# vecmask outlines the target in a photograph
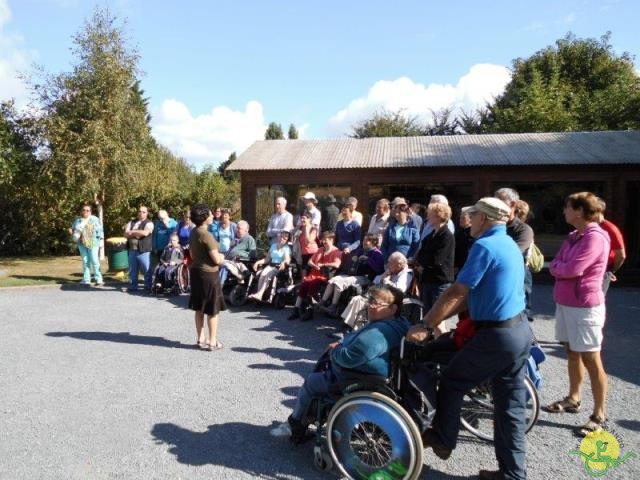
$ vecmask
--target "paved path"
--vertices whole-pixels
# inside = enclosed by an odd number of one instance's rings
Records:
[[[0,479],[122,479],[178,478],[199,479],[300,478],[305,479],[336,478],[313,470],[311,443],[294,449],[285,440],[269,437],[268,429],[288,416],[298,386],[327,342],[323,333],[332,323],[322,320],[306,324],[285,321],[286,312],[251,308],[224,313],[219,337],[227,347],[221,352],[207,353],[192,349],[194,337],[191,313],[184,308],[186,297],[163,299],[123,293],[108,287],[102,291],[65,287],[0,290]],[[632,450],[639,454],[602,478],[640,478],[640,313],[639,290],[612,289],[609,295],[610,312],[606,335],[605,363],[611,377],[610,410],[611,425],[624,441],[623,453]],[[571,429],[586,420],[591,404],[586,400],[584,415],[542,415],[538,425],[529,435],[529,475],[531,479],[588,478],[580,458],[567,452],[580,446]],[[462,432],[459,447],[447,463],[427,451],[422,478],[439,479],[468,478],[482,468],[496,468],[492,447]],[[565,360],[561,350],[551,346],[543,371],[546,383],[541,396],[545,404],[566,394]],[[534,329],[541,340],[553,340],[552,305],[549,286],[536,288],[538,317]]]

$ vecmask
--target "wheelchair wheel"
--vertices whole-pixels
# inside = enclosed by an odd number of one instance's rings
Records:
[[[233,287],[229,293],[228,300],[229,298],[229,303],[233,306],[240,306],[244,305],[247,301],[248,292],[246,285],[238,284]]]
[[[491,394],[491,387],[487,384],[476,388],[465,394],[461,414],[461,423],[464,428],[477,437],[489,441],[493,441],[494,436],[493,401]],[[536,390],[532,382],[527,375],[524,380],[527,393],[526,412],[526,434],[530,431],[537,421],[540,408],[539,398]]]
[[[334,463],[345,476],[351,479],[389,478],[398,479],[417,479],[422,469],[422,457],[423,447],[420,432],[410,416],[397,402],[379,393],[373,392],[356,392],[343,397],[332,408],[328,416],[326,429],[327,435],[327,446]]]
[[[184,263],[178,266],[176,274],[176,280],[178,284],[180,294],[181,293],[187,293],[190,289],[190,274],[189,269]]]

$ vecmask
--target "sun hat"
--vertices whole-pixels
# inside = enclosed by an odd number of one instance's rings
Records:
[[[310,200],[314,202],[315,203],[319,202],[318,201],[314,193],[312,192],[306,192],[303,197],[300,197],[304,200]]]
[[[485,214],[488,218],[500,221],[507,221],[512,210],[502,201],[494,197],[484,197],[477,201],[466,213],[475,213],[477,212]]]

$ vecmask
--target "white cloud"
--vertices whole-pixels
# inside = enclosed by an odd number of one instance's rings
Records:
[[[0,101],[8,100],[14,97],[19,105],[26,102],[27,92],[24,82],[18,78],[19,73],[26,72],[35,56],[34,52],[27,51],[23,45],[23,39],[19,36],[6,31],[6,26],[11,22],[11,11],[6,0],[0,0]]]
[[[456,84],[438,84],[434,83],[427,85],[415,82],[406,76],[392,81],[380,80],[369,89],[367,96],[355,99],[345,108],[336,113],[329,121],[327,128],[329,136],[340,136],[349,133],[353,124],[369,116],[376,110],[385,109],[391,111],[403,110],[408,115],[417,117],[423,122],[431,119],[431,110],[437,111],[443,108],[463,109],[469,112],[481,106],[503,92],[511,77],[510,71],[504,66],[489,64],[478,64],[471,67],[468,73],[461,77]]]
[[[225,106],[219,106],[212,109],[210,113],[194,116],[185,104],[175,99],[168,99],[163,102],[160,107],[152,111],[152,133],[157,140],[198,168],[209,163],[217,164],[227,158],[235,150],[239,155],[256,140],[263,139],[266,128],[262,105],[256,101],[248,102],[244,111],[233,110]]]

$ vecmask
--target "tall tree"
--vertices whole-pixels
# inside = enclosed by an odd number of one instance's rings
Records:
[[[275,122],[271,122],[268,126],[265,132],[265,140],[279,140],[284,139],[283,129],[281,125]]]
[[[127,42],[123,29],[109,10],[96,9],[92,17],[74,38],[72,51],[77,61],[71,72],[49,77],[43,84],[34,86],[45,114],[44,120],[50,156],[43,170],[45,180],[57,186],[59,202],[76,203],[81,199],[92,199],[101,207],[106,204],[112,211],[128,208],[129,200],[137,194],[138,165],[146,161],[155,144],[149,132],[147,104],[138,81],[138,54]]]
[[[392,112],[384,109],[375,113],[370,117],[360,121],[352,126],[352,132],[350,136],[354,138],[385,137],[400,137],[425,135],[426,131],[425,127],[421,126],[416,117],[404,115],[403,110]]]
[[[236,160],[237,156],[235,151],[231,153],[226,161],[220,163],[218,167],[218,172],[225,180],[232,181],[238,180],[239,176],[238,172],[231,171],[227,171],[227,167]]]
[[[290,124],[288,132],[288,139],[290,140],[294,140],[299,138],[299,133],[297,129],[294,124]]]
[[[640,127],[640,78],[635,71],[632,57],[627,53],[617,56],[610,43],[610,32],[599,39],[581,39],[569,34],[551,46],[544,48],[527,59],[516,59],[513,64],[513,76],[505,91],[489,108],[489,115],[484,119],[487,130],[495,132],[516,132],[616,130]]]
[[[438,111],[431,110],[431,124],[426,129],[425,134],[432,136],[453,135],[458,134],[458,121],[456,118],[452,118],[453,108],[444,108]]]

